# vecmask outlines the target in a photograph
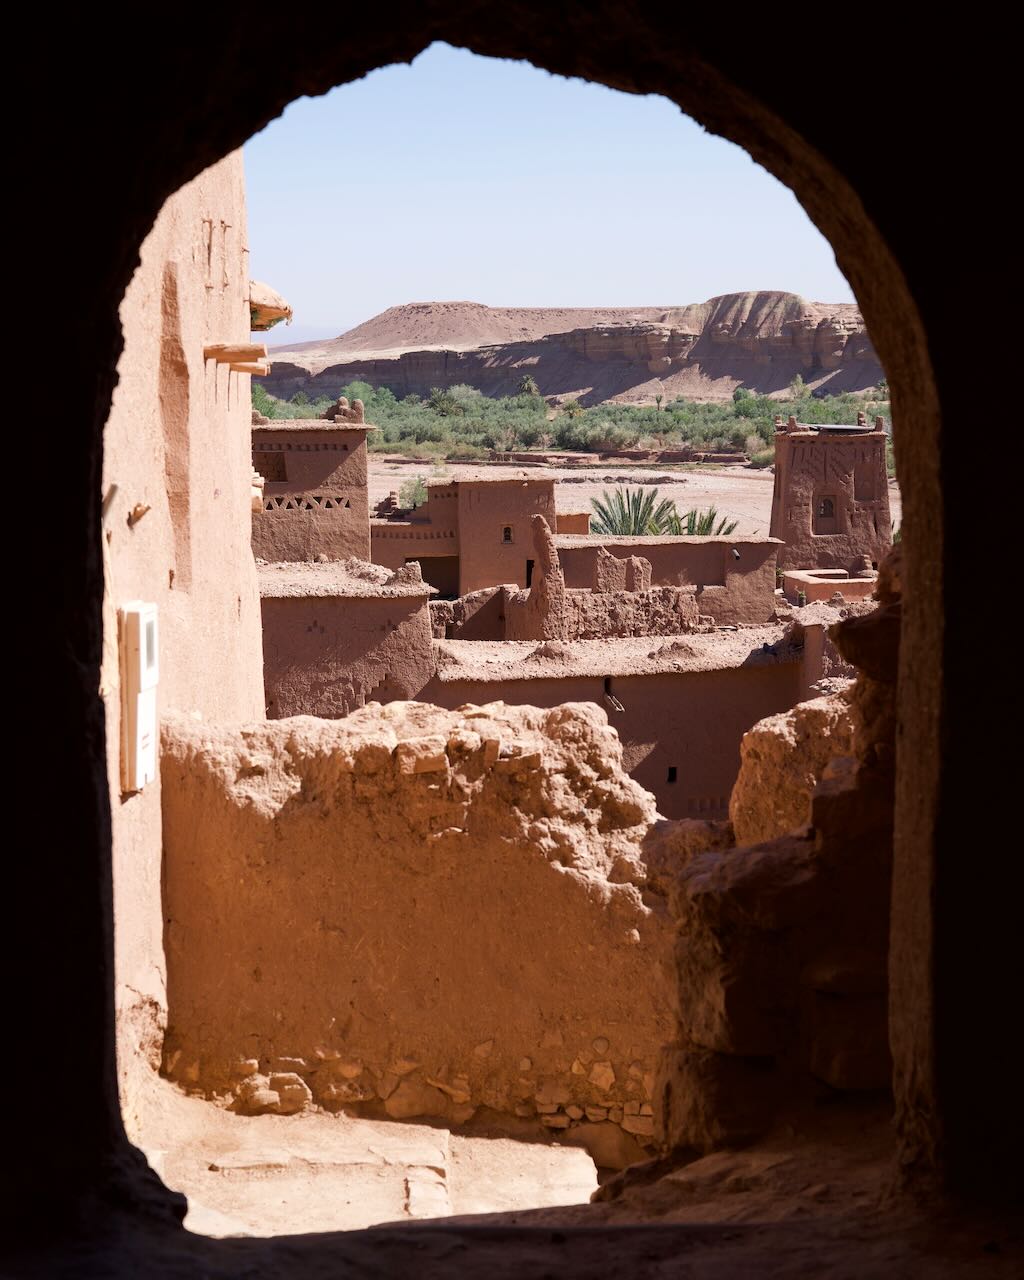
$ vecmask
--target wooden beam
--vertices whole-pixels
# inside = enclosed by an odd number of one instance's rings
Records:
[[[260,344],[238,343],[236,344],[212,344],[204,347],[204,358],[231,364],[238,362],[246,363],[267,359],[268,354],[266,345]]]
[[[235,372],[242,373],[247,373],[254,376],[267,376],[271,371],[271,367],[269,363],[234,362],[230,364],[230,369]]]

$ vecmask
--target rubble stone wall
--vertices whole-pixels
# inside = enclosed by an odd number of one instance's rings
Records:
[[[598,563],[605,555],[626,559],[637,557],[649,561],[651,568],[650,585],[695,589],[699,612],[709,616],[719,625],[761,624],[772,619],[775,606],[775,563],[780,544],[771,539],[745,538],[661,537],[607,538],[595,534],[586,539],[558,534],[553,538],[567,589],[593,589],[608,572],[599,570]]]
[[[453,712],[412,702],[360,710],[340,723],[304,718],[218,728],[185,719],[168,721],[163,732],[165,903],[170,1015],[163,1067],[172,1080],[241,1111],[287,1113],[311,1104],[403,1118],[425,1115],[463,1122],[481,1107],[536,1120],[551,1132],[579,1129],[579,1140],[652,1140],[654,1064],[672,1029],[665,971],[671,941],[663,897],[650,889],[640,841],[655,818],[654,800],[623,772],[621,746],[603,711],[589,704],[545,710],[494,705]]]
[[[846,698],[820,699],[759,726],[744,744],[744,766],[731,805],[738,830],[723,832],[721,823],[692,824],[672,824],[652,832],[647,849],[648,865],[669,867],[665,880],[676,925],[678,1036],[661,1058],[655,1107],[661,1147],[709,1149],[745,1141],[828,1093],[889,1090],[892,1078],[888,1014],[889,919],[893,853],[895,698],[901,611],[898,554],[882,566],[876,611],[844,620],[831,631],[839,651],[861,672]]]

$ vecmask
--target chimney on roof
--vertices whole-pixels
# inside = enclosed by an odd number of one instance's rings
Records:
[[[788,419],[787,430],[792,431],[797,429],[798,425],[795,415],[790,415]]]
[[[782,415],[775,415],[774,420],[774,429],[777,431],[785,431]]]
[[[884,419],[881,415],[877,415],[875,419],[875,430],[884,430]]]
[[[865,411],[857,411],[856,424],[859,426],[866,426],[867,421]]]

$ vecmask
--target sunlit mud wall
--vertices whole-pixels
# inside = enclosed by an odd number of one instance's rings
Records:
[[[641,1142],[651,1141],[653,1075],[659,1051],[670,1035],[669,930],[663,897],[650,886],[640,842],[655,818],[654,800],[623,772],[620,743],[598,707],[570,705],[547,710],[493,706],[447,711],[415,702],[365,708],[336,723],[301,718],[223,729],[182,718],[164,726],[163,766],[170,1019],[164,1069],[175,1080],[244,1112],[292,1112],[312,1104],[404,1118],[423,1115],[464,1122],[480,1108],[537,1120],[553,1132],[604,1125]]]
[[[250,378],[203,356],[207,344],[249,341],[248,270],[242,161],[239,152],[206,171],[168,201],[141,249],[141,261],[120,308],[125,344],[105,440],[103,488],[111,497],[105,520],[106,585],[103,686],[107,711],[107,751],[112,803],[119,1060],[123,1106],[131,1129],[137,1068],[147,1071],[158,1063],[166,1006],[161,900],[161,787],[158,779],[136,795],[122,795],[120,781],[120,699],[116,608],[134,599],[158,604],[160,654],[159,713],[175,710],[210,718],[239,720],[263,713],[260,609],[250,539]]]

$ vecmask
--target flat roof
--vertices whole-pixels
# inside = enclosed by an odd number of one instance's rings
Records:
[[[524,474],[520,475],[501,477],[466,478],[460,477],[454,477],[450,479],[431,479],[427,481],[428,489],[436,486],[441,487],[481,486],[486,485],[500,486],[521,485],[553,485],[558,482],[555,477],[540,477]]]
[[[311,431],[322,432],[367,431],[379,429],[374,425],[366,423],[338,422],[322,419],[303,419],[276,419],[264,424],[254,424],[251,429],[253,434],[283,431]]]
[[[615,638],[577,641],[484,641],[434,640],[438,676],[442,683],[470,682],[481,683],[581,677],[594,678],[701,672],[786,664],[801,660],[802,650],[785,642],[785,623],[766,626],[679,636]]]
[[[351,560],[323,563],[295,562],[257,564],[260,598],[426,598],[437,593],[435,588],[424,582],[394,581],[396,572],[367,562]]]
[[[723,535],[716,537],[647,535],[608,536],[593,532],[589,534],[554,533],[555,547],[634,546],[645,547],[649,546],[708,545],[784,545],[781,539],[771,537]]]
[[[778,434],[797,434],[801,432],[811,432],[819,434],[858,435],[885,434],[884,429],[869,425],[797,423],[796,427],[785,431],[778,432]]]

